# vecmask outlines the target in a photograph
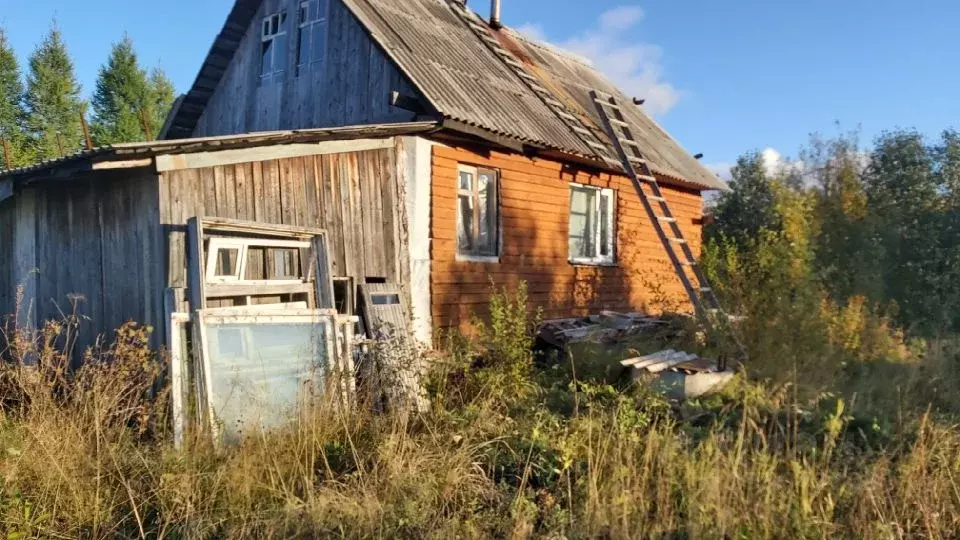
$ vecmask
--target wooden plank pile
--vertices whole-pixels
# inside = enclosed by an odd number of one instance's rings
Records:
[[[573,343],[587,342],[607,344],[621,342],[639,334],[670,325],[669,321],[637,313],[624,314],[610,311],[605,311],[597,315],[581,318],[572,318],[547,321],[542,325],[539,336],[541,340],[555,347],[562,349]]]

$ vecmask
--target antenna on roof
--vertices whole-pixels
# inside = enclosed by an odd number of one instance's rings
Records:
[[[633,103],[638,106],[643,106],[647,99],[643,99],[635,97],[633,99]]]

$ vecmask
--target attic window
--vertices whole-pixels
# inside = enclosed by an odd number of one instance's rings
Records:
[[[285,69],[285,62],[287,47],[287,34],[286,30],[287,14],[286,9],[262,19],[262,25],[261,38],[262,42],[261,49],[261,82],[268,82],[272,80],[280,80]]]
[[[305,0],[300,3],[298,21],[297,66],[297,75],[312,71],[317,72],[322,71],[325,57],[329,0]]]

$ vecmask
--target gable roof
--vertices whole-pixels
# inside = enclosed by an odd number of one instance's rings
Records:
[[[615,154],[589,93],[593,89],[617,96],[642,151],[656,173],[706,189],[723,189],[723,183],[679,145],[676,141],[593,67],[545,44],[535,43],[506,28],[495,30],[458,0],[340,0],[355,16],[373,39],[443,118],[448,129],[475,128],[524,144],[594,161],[604,169],[621,171],[603,160]],[[171,129],[182,136],[191,133],[259,7],[261,0],[237,0],[197,79],[170,121]]]

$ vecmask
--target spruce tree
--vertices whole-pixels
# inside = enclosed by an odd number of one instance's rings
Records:
[[[142,140],[146,138],[143,126],[144,114],[149,122],[149,112],[150,90],[146,73],[139,65],[132,41],[129,36],[125,36],[119,43],[114,44],[107,62],[100,70],[92,103],[93,107],[93,116],[92,131],[96,144],[101,145]]]
[[[74,66],[58,28],[55,23],[47,36],[29,59],[29,74],[27,80],[26,104],[27,114],[26,128],[33,157],[37,159],[50,159],[77,152],[82,146],[81,116],[84,104],[80,96],[81,88],[74,71]]]
[[[8,158],[12,167],[26,165],[30,161],[26,151],[23,131],[26,114],[23,103],[24,93],[19,64],[17,58],[8,41],[4,30],[0,27],[0,137],[6,141],[11,155],[7,156],[0,156],[0,170],[6,168]]]
[[[148,84],[149,84],[150,97],[149,102],[150,113],[149,117],[151,134],[154,139],[159,138],[162,130],[176,97],[173,84],[162,69],[156,68],[152,70]]]

